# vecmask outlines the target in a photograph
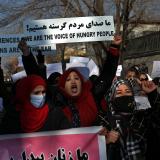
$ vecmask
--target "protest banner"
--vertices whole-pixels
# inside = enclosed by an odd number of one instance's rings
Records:
[[[64,130],[57,131],[41,132],[26,134],[20,134],[4,136],[0,136],[0,159],[3,160],[106,160],[106,148],[105,137],[97,134],[101,127],[88,127],[84,128],[80,128]]]
[[[30,37],[32,37],[32,43],[38,44],[40,43],[45,44],[56,43],[66,43],[81,42],[100,41],[113,40],[114,32],[115,34],[113,16],[96,16],[94,17],[77,17],[69,18],[49,19],[35,20],[25,21],[23,24],[23,28],[25,36]]]
[[[43,43],[35,44],[37,45],[33,44],[32,40],[32,36],[24,37],[24,35],[22,34],[7,34],[5,35],[0,35],[0,55],[3,56],[20,56],[22,54],[19,48],[18,49],[18,44],[22,37],[25,38],[25,39],[33,54],[37,54],[37,50],[39,49],[43,51],[41,52],[46,55],[47,54],[54,54],[56,51],[56,45],[52,43],[52,44],[43,45]]]

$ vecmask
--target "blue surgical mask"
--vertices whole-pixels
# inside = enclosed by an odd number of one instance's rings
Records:
[[[30,100],[31,104],[37,108],[41,108],[45,103],[46,95],[32,95],[34,94],[30,95]]]

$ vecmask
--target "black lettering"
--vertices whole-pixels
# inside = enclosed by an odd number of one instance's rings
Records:
[[[7,53],[7,48],[0,48],[0,53]]]
[[[36,41],[43,40],[43,39],[42,35],[37,35],[39,36],[34,36],[34,41]]]
[[[19,49],[15,47],[9,49],[9,53],[18,53],[19,51]]]
[[[81,150],[79,149],[77,149],[77,156],[78,160],[88,160],[88,154],[84,152],[83,154],[83,151],[81,155]]]
[[[53,35],[44,35],[44,39],[47,40],[52,40],[53,39]]]
[[[56,40],[57,39],[68,39],[68,34],[67,33],[65,34],[54,34]]]
[[[32,36],[28,36],[26,37],[22,37],[26,40],[24,41],[32,41]]]
[[[90,37],[95,37],[95,32],[84,32],[80,33],[77,33],[77,38]]]
[[[39,50],[46,51],[51,51],[51,46],[43,46],[39,48],[41,49]]]
[[[100,37],[110,36],[114,36],[114,31],[99,31],[101,32],[97,32],[97,36]]]
[[[17,43],[21,40],[17,37],[13,38],[15,37],[10,37],[8,38],[0,38],[0,43]]]

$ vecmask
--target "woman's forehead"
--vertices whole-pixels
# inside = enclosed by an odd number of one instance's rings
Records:
[[[68,76],[75,75],[75,76],[79,76],[77,72],[76,74],[76,71],[71,71]]]
[[[116,90],[125,89],[130,89],[127,85],[123,83],[124,84],[119,84],[116,88]]]
[[[38,85],[32,90],[40,90],[46,88],[42,85]]]

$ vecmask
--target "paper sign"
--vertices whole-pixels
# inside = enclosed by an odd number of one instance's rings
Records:
[[[87,65],[89,61],[89,58],[87,57],[82,57],[74,56],[70,56],[70,63],[82,63]]]
[[[19,56],[18,59],[18,67],[23,67],[22,56]]]
[[[105,137],[97,134],[100,129],[100,127],[88,127],[84,128],[80,128],[72,129],[57,131],[46,132],[27,134],[18,134],[14,135],[2,136],[0,138],[0,160],[36,160],[106,160],[106,146]]]
[[[67,63],[66,66],[66,70],[70,68],[74,68],[80,72],[83,76],[86,81],[89,77],[89,68],[87,67],[86,66],[84,63],[80,63],[76,62],[78,63],[74,62],[76,63]]]
[[[24,34],[29,37],[32,36],[32,43],[36,44],[65,43],[81,42],[100,41],[113,40],[113,37],[115,32],[114,25],[113,16],[97,16],[93,17],[79,17],[69,18],[49,19],[35,20],[25,21],[23,26]]]
[[[99,74],[99,69],[95,62],[91,59],[88,63],[87,66],[88,67],[90,72],[89,76],[96,75],[98,76]]]
[[[82,63],[78,62],[74,62],[72,63],[66,63],[66,71],[68,68],[79,67],[86,67],[86,65]]]
[[[137,110],[139,110],[151,108],[150,102],[149,101],[147,97],[143,96],[134,96],[135,98]]]
[[[152,78],[159,77],[160,77],[160,61],[153,61],[153,67],[151,75]]]
[[[15,74],[11,75],[11,77],[13,81],[14,82],[15,82],[20,79],[27,76],[25,71],[20,71],[22,72],[19,72]]]
[[[149,74],[147,74],[148,80],[151,81],[153,80]]]
[[[119,76],[117,77],[121,76],[122,66],[123,65],[118,65],[116,73],[116,76]]]
[[[46,64],[47,70],[47,79],[52,73],[57,72],[58,72],[62,74],[63,73],[62,68],[62,63],[53,63],[51,64]]]

